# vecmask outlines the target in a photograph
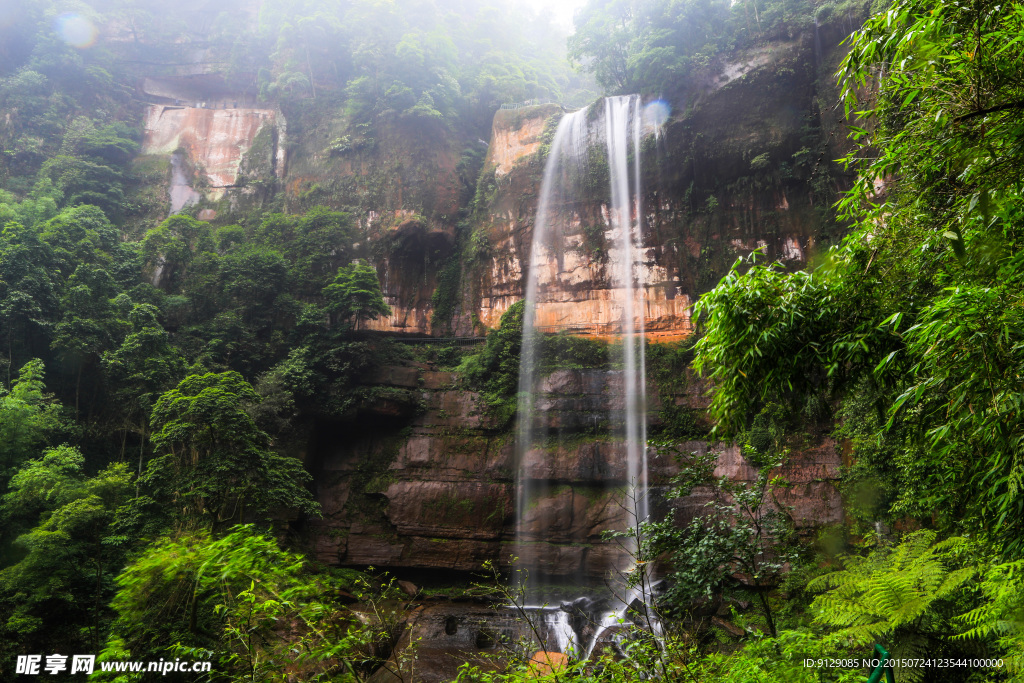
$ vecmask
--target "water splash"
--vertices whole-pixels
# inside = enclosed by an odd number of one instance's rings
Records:
[[[577,644],[578,637],[573,630],[571,626],[568,613],[558,608],[550,608],[543,611],[547,642],[544,649],[551,650],[557,648],[556,651],[572,656],[576,655],[579,648]]]
[[[659,637],[663,635],[663,625],[657,614],[651,608],[652,596],[651,586],[629,588],[624,597],[619,599],[617,608],[603,613],[585,650],[584,658],[589,658],[597,646],[604,640],[609,639],[617,645],[623,640],[621,632],[633,628],[638,628]]]

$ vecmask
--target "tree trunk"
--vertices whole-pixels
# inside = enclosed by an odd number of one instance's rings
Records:
[[[136,497],[140,496],[139,495],[141,474],[142,470],[144,451],[144,446],[146,438],[146,432],[145,425],[143,422],[140,435],[140,445],[139,452],[138,469],[136,481]]]
[[[79,366],[77,374],[76,384],[75,401],[75,419],[77,423],[79,416],[79,402],[81,379],[84,362],[83,360]]]
[[[308,44],[305,48],[307,59],[307,70],[308,68],[312,95],[313,99],[316,99],[314,78],[311,66],[311,62],[308,48]]]

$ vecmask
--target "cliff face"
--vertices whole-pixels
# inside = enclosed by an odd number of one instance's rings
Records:
[[[547,147],[563,111],[557,104],[497,112],[479,180],[467,159],[478,159],[483,143],[427,122],[400,120],[361,125],[350,118],[336,96],[270,109],[252,95],[215,84],[198,68],[192,73],[143,82],[148,101],[144,154],[179,155],[193,174],[182,188],[205,194],[203,217],[230,221],[232,207],[302,211],[319,204],[355,211],[362,232],[357,249],[375,264],[392,316],[367,324],[368,329],[419,336],[447,332],[473,337],[497,326],[502,312],[522,298]],[[479,395],[459,387],[455,376],[422,366],[389,368],[368,380],[386,395],[353,425],[316,424],[309,459],[324,517],[308,526],[318,559],[328,564],[476,571],[484,560],[505,561],[514,551],[550,575],[602,580],[618,553],[600,534],[626,523],[610,492],[626,484],[621,442],[588,432],[615,392],[615,373],[561,370],[547,378],[542,402],[549,425],[579,438],[528,453],[523,467],[532,480],[548,482],[523,518],[523,531],[536,539],[527,547],[515,547],[515,457],[511,434],[491,420]],[[836,233],[826,208],[847,180],[828,160],[840,155],[839,121],[824,103],[836,94],[826,84],[841,53],[830,36],[819,56],[811,36],[738,56],[722,75],[698,87],[667,96],[671,117],[643,146],[642,290],[637,299],[649,337],[668,341],[691,335],[690,304],[720,278],[737,257],[757,250],[796,267]],[[544,253],[539,283],[565,293],[539,307],[541,329],[593,336],[612,334],[618,318],[606,244],[610,234],[608,200],[597,191],[558,208],[571,225],[564,248]],[[834,485],[840,462],[833,443],[820,439],[795,449],[786,476],[792,484],[781,497],[802,527],[841,521],[841,502]],[[750,482],[757,474],[735,448],[694,441],[680,444],[682,452],[718,451],[717,475]],[[701,408],[703,388],[694,382],[684,395],[662,394],[651,384],[649,421],[655,427],[668,407]],[[654,455],[650,465],[656,508],[670,512],[663,495],[677,468],[667,455]],[[432,319],[443,267],[458,270],[457,286],[438,293],[453,317],[439,330]],[[711,491],[701,489],[672,505],[682,521],[699,513]],[[423,410],[410,412],[409,401],[388,401],[388,390],[414,396]],[[555,528],[538,526],[539,519],[559,519]]]
[[[389,368],[370,379],[377,384],[418,393],[425,408],[419,415],[397,420],[386,400],[379,403],[375,414],[363,416],[363,431],[321,424],[313,450],[317,455],[312,465],[317,497],[323,506],[323,518],[310,523],[317,559],[325,563],[430,570],[477,571],[486,559],[504,566],[512,554],[551,577],[580,578],[600,583],[622,555],[616,543],[601,539],[604,531],[625,529],[627,519],[617,495],[627,482],[623,444],[606,436],[594,435],[529,452],[522,469],[529,479],[553,482],[528,503],[522,530],[529,543],[516,545],[516,461],[512,435],[497,430],[478,394],[454,388],[453,374],[410,366]],[[842,504],[834,483],[840,467],[839,453],[829,439],[796,449],[782,474],[791,484],[778,498],[791,509],[797,528],[806,529],[842,521]],[[550,426],[570,431],[582,430],[598,415],[606,415],[609,394],[620,377],[613,371],[563,371],[549,376],[541,403]],[[664,496],[678,466],[669,454],[652,453],[649,465],[654,509],[679,515],[683,522],[699,514],[711,495],[710,489],[699,488],[689,497],[669,503]],[[754,482],[758,472],[741,457],[738,447],[694,441],[679,444],[680,453],[718,451],[716,474],[739,482]],[[660,395],[656,386],[650,386],[652,427],[660,422],[660,407],[671,402],[696,408],[703,400],[703,388],[696,383],[681,395]]]
[[[534,225],[547,150],[542,143],[549,144],[563,110],[554,104],[513,111],[497,112],[482,181],[489,190],[486,214],[476,230],[489,248],[471,267],[470,278],[475,280],[478,297],[464,302],[482,328],[495,328],[503,312],[524,296]],[[612,271],[614,264],[606,246],[612,237],[608,204],[583,198],[566,205],[553,206],[550,211],[564,214],[563,220],[571,226],[561,249],[545,249],[536,275],[540,290],[553,292],[537,302],[536,318],[539,328],[547,332],[566,331],[576,334],[600,336],[614,334],[622,295],[614,290]],[[635,308],[644,314],[647,332],[652,338],[678,339],[690,333],[689,310],[692,301],[675,283],[648,243],[644,245],[641,267],[643,290],[636,291]]]
[[[484,559],[502,563],[513,553],[548,575],[600,581],[616,560],[617,550],[600,536],[604,530],[622,528],[627,521],[611,492],[627,483],[621,443],[588,428],[607,415],[609,396],[615,396],[616,373],[597,371],[559,371],[547,377],[539,405],[551,428],[577,437],[526,454],[522,472],[542,485],[520,523],[529,544],[516,546],[515,481],[517,470],[512,436],[490,422],[479,395],[449,388],[450,377],[409,368],[385,380],[421,393],[425,411],[406,422],[406,433],[383,439],[374,427],[345,441],[327,436],[316,476],[326,517],[314,528],[319,558],[328,563],[474,571]],[[817,57],[811,37],[738,56],[719,78],[671,98],[672,114],[657,137],[648,137],[643,148],[643,293],[638,302],[649,336],[671,341],[691,334],[690,306],[699,294],[715,284],[737,258],[759,248],[767,257],[797,268],[839,231],[829,222],[828,206],[847,180],[829,160],[840,156],[839,118],[820,103],[836,93],[824,85],[842,52],[833,46]],[[562,111],[556,104],[497,112],[463,251],[460,291],[453,293],[461,307],[451,321],[454,332],[469,336],[497,326],[500,315],[523,296],[545,157]],[[540,305],[537,319],[543,329],[592,336],[606,335],[618,317],[604,242],[609,238],[608,200],[597,193],[558,207],[571,226],[563,249],[544,254],[540,285],[559,285],[566,296]],[[841,462],[835,444],[824,436],[794,447],[783,476],[791,483],[778,500],[789,508],[799,529],[842,522],[842,502],[835,486]],[[670,502],[664,496],[678,466],[668,454],[651,453],[652,508],[685,521],[700,514],[713,493],[700,487],[687,498]],[[735,447],[692,440],[678,445],[681,452],[717,452],[716,475],[751,484],[758,474]],[[650,425],[656,428],[669,406],[698,410],[705,404],[704,387],[693,381],[682,395],[666,394],[649,383]],[[538,519],[558,521],[539,528]]]
[[[689,308],[698,295],[714,284],[737,257],[758,249],[769,259],[800,267],[823,239],[834,238],[838,232],[829,222],[828,207],[848,180],[830,160],[839,155],[835,131],[841,123],[832,112],[822,116],[821,98],[835,94],[828,86],[819,92],[818,82],[842,52],[834,47],[820,59],[815,56],[812,39],[808,38],[740,54],[717,79],[671,97],[672,115],[657,135],[647,134],[642,146],[642,297],[637,299],[650,337],[665,339],[685,338],[691,331]],[[523,297],[545,152],[541,137],[549,143],[563,111],[553,104],[497,113],[477,201],[487,203],[473,239],[486,245],[466,261],[474,294],[464,297],[459,329],[464,333],[495,326],[504,310]],[[560,294],[538,304],[538,323],[546,330],[601,336],[617,318],[608,249],[610,225],[608,199],[599,191],[553,208],[570,227],[560,250],[543,252],[538,277],[541,290],[557,290]],[[592,151],[602,158],[601,140]]]
[[[149,105],[146,111],[141,153],[151,155],[170,155],[181,150],[196,173],[191,182],[193,189],[202,191],[209,199],[220,199],[227,190],[237,187],[243,157],[251,150],[258,135],[265,129],[269,135],[276,127],[276,112],[269,109],[248,108],[212,109],[201,106]],[[269,148],[263,152],[270,155],[266,162],[272,164],[280,158],[278,150]]]
[[[289,162],[281,187],[286,208],[297,212],[321,204],[356,211],[362,232],[361,253],[375,264],[385,298],[393,314],[365,324],[366,329],[422,336],[431,334],[431,296],[437,285],[438,270],[453,251],[460,207],[465,200],[462,180],[457,167],[464,144],[457,134],[429,121],[398,120],[373,124],[355,123],[344,111],[341,102],[307,108],[285,107],[290,144]]]
[[[368,329],[424,335],[448,332],[472,337],[496,326],[503,312],[522,297],[547,148],[563,111],[557,104],[496,112],[481,176],[474,186],[472,166],[464,163],[484,145],[434,122],[404,119],[358,124],[336,94],[327,93],[316,101],[282,102],[280,111],[256,104],[253,93],[233,90],[203,71],[199,53],[194,74],[142,79],[142,91],[153,104],[147,109],[144,154],[168,154],[181,149],[194,174],[191,186],[211,200],[205,218],[246,201],[298,212],[319,204],[356,211],[363,233],[361,251],[375,263],[392,316],[368,323]],[[648,135],[643,142],[643,292],[636,301],[651,337],[672,340],[690,334],[690,304],[721,277],[737,256],[759,249],[768,257],[799,267],[819,246],[840,233],[830,222],[828,207],[849,180],[831,161],[841,154],[842,122],[833,109],[832,72],[843,50],[835,45],[839,34],[824,26],[817,42],[810,35],[737,55],[717,78],[666,97],[670,115],[657,136]],[[608,198],[598,191],[560,208],[572,226],[561,249],[541,255],[540,287],[561,292],[541,305],[537,317],[542,329],[592,335],[607,334],[617,317],[607,242],[610,236]],[[441,294],[452,317],[439,332],[432,323],[440,270],[455,254],[461,258],[460,290]],[[462,237],[456,227],[469,211]]]

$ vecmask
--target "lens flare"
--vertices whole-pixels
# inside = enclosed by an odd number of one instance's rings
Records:
[[[77,48],[88,48],[94,44],[98,35],[98,31],[92,21],[78,13],[70,12],[59,15],[55,20],[54,25],[56,33],[68,44]]]
[[[667,121],[669,117],[671,109],[669,103],[661,99],[650,101],[644,108],[643,113],[643,119],[645,132],[659,134],[662,128]]]

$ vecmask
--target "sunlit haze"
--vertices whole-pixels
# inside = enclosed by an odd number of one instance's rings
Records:
[[[571,31],[573,25],[572,21],[574,12],[586,3],[586,0],[523,0],[523,4],[531,8],[537,13],[550,12],[552,15],[555,23],[567,30]]]

